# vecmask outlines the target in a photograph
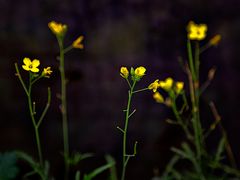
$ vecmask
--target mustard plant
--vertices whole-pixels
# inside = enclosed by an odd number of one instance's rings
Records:
[[[65,173],[65,179],[67,179],[68,175],[69,167],[70,163],[69,162],[71,158],[70,156],[69,149],[68,125],[67,104],[67,100],[66,93],[67,95],[66,88],[66,84],[67,82],[65,72],[65,64],[64,57],[65,59],[65,54],[72,49],[75,48],[83,49],[83,43],[82,45],[83,36],[78,37],[72,44],[66,48],[64,46],[64,38],[67,31],[67,26],[66,24],[58,23],[54,21],[52,21],[47,24],[52,32],[56,37],[58,42],[59,48],[59,54],[60,52],[59,59],[60,63],[59,64],[59,68],[61,79],[61,98],[60,96],[61,101],[61,105],[60,107],[62,115],[62,119],[63,137],[64,150],[63,155],[64,153]]]
[[[145,74],[146,70],[145,67],[141,66],[139,67],[137,67],[134,71],[134,68],[131,68],[130,73],[127,67],[121,67],[120,70],[120,74],[126,81],[129,87],[128,94],[128,99],[126,108],[123,110],[125,113],[125,115],[124,128],[116,127],[122,132],[123,136],[123,140],[122,145],[123,143],[122,150],[122,169],[121,180],[123,180],[125,179],[125,175],[128,162],[129,162],[130,158],[135,156],[137,152],[137,141],[135,141],[132,154],[128,154],[126,145],[127,143],[127,136],[129,120],[132,115],[136,112],[136,109],[132,110],[131,107],[132,98],[134,94],[139,92],[147,90],[149,88],[147,88],[136,90],[135,89],[136,84],[140,81]]]
[[[39,69],[40,61],[36,59],[35,58],[32,62],[29,58],[25,57],[23,60],[23,63],[22,68],[26,71],[28,71],[29,76],[28,80],[28,84],[23,80],[19,70],[18,65],[19,64],[15,63],[16,75],[21,83],[27,97],[29,111],[31,120],[34,128],[36,144],[37,144],[37,148],[39,161],[39,166],[41,170],[44,166],[42,151],[41,143],[39,133],[39,129],[42,122],[49,108],[51,100],[51,91],[49,87],[48,88],[48,93],[47,102],[44,109],[39,118],[36,117],[36,102],[32,100],[32,91],[33,85],[41,79],[44,78],[49,78],[52,72],[51,67],[47,67],[43,69],[41,73],[39,73],[40,71]],[[27,158],[28,160],[27,154],[26,156],[22,153],[17,153],[26,160]],[[41,172],[39,171],[42,179],[46,179],[44,175],[41,175]]]
[[[197,179],[201,180],[212,179],[217,179],[217,172],[223,173],[223,179],[227,179],[230,177],[240,177],[240,172],[236,169],[236,165],[230,145],[228,141],[226,132],[221,124],[220,115],[219,115],[213,102],[210,103],[210,107],[213,113],[215,120],[210,127],[206,130],[203,129],[200,115],[200,107],[199,102],[202,94],[210,84],[215,74],[215,68],[210,69],[207,81],[201,85],[199,81],[200,73],[200,55],[209,48],[218,44],[222,37],[219,35],[214,36],[207,44],[201,46],[200,42],[205,39],[207,30],[208,29],[206,24],[197,24],[192,21],[190,21],[187,27],[187,49],[188,59],[185,63],[184,68],[188,78],[189,91],[190,97],[190,103],[188,102],[184,88],[184,82],[176,81],[169,77],[164,81],[155,80],[149,87],[154,92],[153,97],[158,103],[162,103],[171,108],[175,116],[176,121],[168,119],[167,122],[172,124],[179,125],[183,130],[188,141],[182,143],[181,148],[172,147],[171,149],[175,154],[167,166],[162,178],[165,179]],[[209,153],[206,146],[206,140],[209,134],[214,130],[216,126],[219,126],[222,133],[222,137],[220,140],[215,154]],[[184,172],[180,172],[174,167],[182,158],[188,161],[192,164],[192,168]],[[224,151],[225,149],[230,162],[231,166],[226,165],[221,162]],[[158,88],[167,92],[168,97],[164,98],[158,91]],[[176,102],[178,97],[181,97],[183,102],[180,108],[178,107]],[[183,115],[183,111],[188,112],[190,108],[189,118]]]

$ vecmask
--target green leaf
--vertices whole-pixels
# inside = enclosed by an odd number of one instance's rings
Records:
[[[113,164],[113,165],[110,169],[110,175],[109,179],[112,180],[117,180],[117,173],[115,163],[116,165],[116,163],[113,157],[109,155],[106,155],[105,158],[108,164]]]
[[[226,138],[222,137],[218,145],[217,152],[216,153],[215,160],[214,158],[215,163],[220,161],[222,159],[221,156],[224,150],[225,143],[225,139]]]
[[[7,152],[3,153],[0,153],[0,179],[3,180],[8,180],[15,179],[19,171],[19,170],[16,164],[17,157],[15,153],[16,152]]]
[[[34,161],[32,157],[29,155],[25,153],[20,151],[16,151],[16,156],[20,159],[24,160],[25,161],[32,167],[33,171],[30,172],[25,175],[25,177],[28,176],[32,175],[36,173],[40,176],[42,180],[46,180],[48,176],[48,172],[49,166],[48,162],[45,162],[45,167],[42,167],[40,164],[40,163]]]
[[[99,174],[106,170],[110,168],[115,164],[112,163],[108,163],[104,165],[97,168],[90,173],[91,174],[84,175],[84,180],[91,180],[92,179]]]
[[[93,156],[93,154],[92,153],[88,153],[82,154],[78,152],[74,153],[73,152],[72,156],[68,157],[67,162],[68,160],[69,165],[76,165],[77,164],[81,161],[85,159]]]
[[[75,175],[75,180],[80,180],[80,171],[77,171]]]

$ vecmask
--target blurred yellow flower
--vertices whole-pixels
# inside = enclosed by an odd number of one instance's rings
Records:
[[[175,83],[175,90],[177,94],[180,94],[182,91],[184,86],[184,82],[181,82],[179,81]]]
[[[44,68],[43,73],[44,76],[48,77],[49,74],[50,76],[53,71],[52,72],[51,67],[46,67],[48,68]]]
[[[221,35],[218,34],[216,35],[212,38],[210,39],[209,44],[213,46],[217,46],[221,40]]]
[[[40,61],[36,59],[35,58],[32,62],[29,58],[25,57],[23,60],[24,65],[22,65],[22,68],[27,71],[30,71],[35,73],[39,72],[38,66],[40,65]]]
[[[146,69],[145,67],[141,66],[137,68],[136,68],[134,72],[137,77],[140,78],[145,75]]]
[[[155,92],[153,95],[153,97],[157,103],[163,103],[164,102],[164,98],[163,97],[159,92]]]
[[[121,67],[120,70],[120,74],[122,77],[127,79],[129,75],[129,72],[127,68],[125,67]]]
[[[67,25],[65,24],[58,23],[54,21],[52,21],[48,23],[48,26],[52,32],[56,35],[64,35],[64,34],[67,30]]]
[[[206,37],[207,25],[205,24],[196,24],[192,21],[191,20],[188,24],[187,28],[188,34],[188,38],[191,40],[198,40],[198,41],[202,40]]]
[[[156,92],[159,86],[159,80],[158,79],[156,80],[148,86],[149,91],[150,90],[153,90],[153,92]]]
[[[165,91],[169,91],[172,87],[173,83],[173,79],[169,77],[168,78],[167,77],[165,81],[160,81],[159,83],[159,87],[163,88]]]
[[[72,44],[73,47],[76,48],[83,49],[84,48],[84,44],[83,46],[82,42],[84,38],[84,36],[79,36]]]

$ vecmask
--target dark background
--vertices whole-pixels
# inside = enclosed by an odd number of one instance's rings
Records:
[[[174,1],[154,0],[58,0],[0,0],[0,112],[1,116],[0,125],[0,152],[18,149],[37,157],[33,128],[28,113],[27,100],[19,81],[15,75],[14,62],[17,62],[21,67],[23,57],[36,58],[41,59],[41,68],[52,65],[53,73],[50,79],[43,79],[34,89],[34,98],[37,102],[37,111],[41,113],[47,98],[47,86],[51,87],[53,96],[51,106],[40,128],[40,132],[44,157],[51,162],[51,173],[60,179],[63,165],[60,153],[63,148],[62,137],[61,115],[59,109],[60,100],[56,97],[60,90],[60,79],[57,60],[58,48],[56,39],[47,26],[48,22],[53,20],[67,24],[69,28],[65,42],[67,46],[80,35],[84,35],[85,50],[72,50],[66,57],[66,66],[68,99],[69,134],[71,151],[90,152],[95,153],[95,157],[81,162],[81,169],[86,172],[104,163],[104,154],[110,153],[117,159],[119,170],[121,166],[122,137],[116,126],[123,125],[124,115],[122,111],[126,105],[127,97],[127,84],[119,75],[120,66],[136,67],[141,65],[147,68],[146,76],[139,82],[137,88],[145,87],[157,78],[162,79],[170,76],[177,80],[182,80],[186,82],[187,78],[177,61],[179,57],[186,59],[186,25],[191,19],[198,23],[204,23],[208,25],[207,40],[219,32],[222,36],[222,40],[218,48],[212,48],[203,54],[201,61],[202,81],[206,79],[208,70],[213,66],[217,67],[215,79],[201,100],[203,123],[208,124],[214,120],[207,103],[211,100],[215,102],[221,116],[223,124],[228,134],[238,165],[240,165],[239,127],[239,77],[240,5],[240,0],[178,0]],[[167,107],[155,103],[150,92],[144,92],[136,95],[133,100],[133,105],[138,111],[130,121],[129,128],[129,145],[128,152],[132,153],[132,147],[135,140],[139,142],[137,157],[131,160],[127,172],[127,179],[150,179],[153,175],[153,169],[157,168],[162,171],[171,156],[170,147],[178,144],[184,139],[180,130],[165,123],[165,119],[172,116],[170,111]],[[213,151],[217,143],[217,135],[210,138],[209,149]],[[21,69],[22,75],[26,73]],[[203,44],[208,41],[204,39]]]

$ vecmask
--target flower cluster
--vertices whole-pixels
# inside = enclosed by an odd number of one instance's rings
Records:
[[[170,95],[168,96],[172,96],[176,97],[183,92],[184,84],[184,82],[179,81],[173,82],[175,81],[171,78],[169,77],[162,81],[156,80],[148,86],[148,89],[153,91],[154,92],[153,97],[156,101],[156,102],[160,103],[164,103],[165,101],[162,95],[157,91],[159,87],[165,91]]]
[[[188,24],[187,28],[188,34],[188,38],[191,40],[195,40],[199,41],[204,39],[206,36],[207,29],[207,25],[205,24],[196,24],[192,21],[191,20]]]
[[[31,59],[27,57],[26,56],[23,60],[23,63],[22,68],[27,71],[29,71],[33,73],[36,75],[37,75],[36,73],[40,72],[39,71],[39,68],[38,68],[40,64],[40,61],[37,59],[35,59],[31,61]],[[51,67],[46,67],[48,68],[44,68],[41,74],[42,77],[49,77],[49,74],[50,76],[52,72]]]
[[[67,25],[65,24],[58,23],[54,21],[52,21],[48,23],[48,26],[53,33],[54,34],[57,36],[64,36],[67,30]]]
[[[145,67],[141,66],[139,67],[135,68],[137,69],[131,68],[130,72],[132,81],[138,81],[145,75],[146,69]],[[128,71],[127,67],[121,67],[120,70],[120,75],[124,78],[128,80],[129,75],[129,71]]]

